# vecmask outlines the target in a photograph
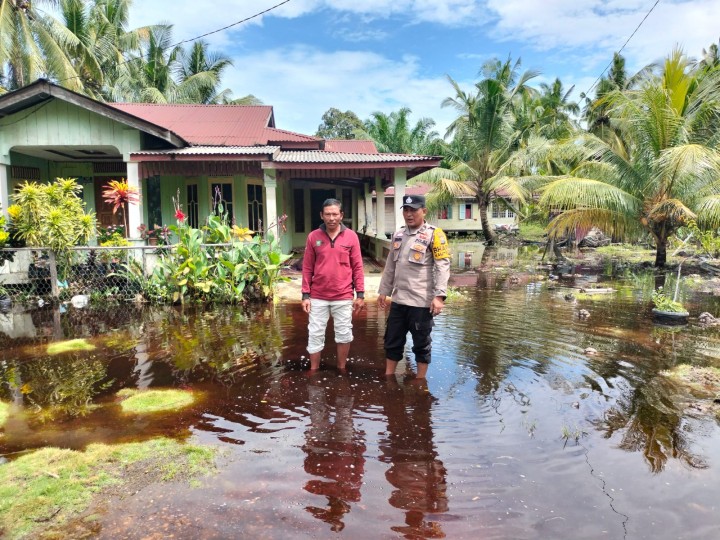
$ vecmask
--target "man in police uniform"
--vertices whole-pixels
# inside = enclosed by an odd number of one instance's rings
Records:
[[[433,325],[433,317],[442,313],[450,271],[450,255],[446,236],[442,230],[425,222],[427,211],[424,195],[409,195],[404,198],[402,208],[406,226],[393,234],[391,249],[387,259],[378,292],[378,305],[385,310],[387,306],[387,296],[392,296],[392,301],[384,341],[386,356],[386,375],[393,375],[403,355],[408,330],[413,338],[413,351],[417,365],[417,378],[425,378],[431,358],[431,333]]]

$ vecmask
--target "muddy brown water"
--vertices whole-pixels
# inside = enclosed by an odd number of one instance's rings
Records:
[[[73,310],[14,313],[0,336],[0,398],[17,404],[0,440],[1,461],[47,445],[80,449],[93,442],[116,443],[164,435],[219,447],[218,474],[191,488],[186,482],[155,484],[111,503],[97,525],[99,538],[462,538],[567,539],[590,538],[720,538],[720,431],[717,420],[687,408],[689,397],[660,374],[680,363],[720,366],[720,330],[701,328],[694,320],[680,328],[653,324],[649,301],[631,282],[606,282],[619,291],[598,300],[567,301],[565,295],[598,278],[567,279],[553,288],[530,277],[480,276],[462,289],[467,299],[451,302],[435,324],[433,358],[426,385],[413,382],[411,361],[397,377],[385,378],[382,346],[385,318],[372,301],[357,319],[348,373],[338,373],[330,346],[320,372],[311,376],[305,370],[306,317],[296,301],[263,309],[223,308],[208,310],[118,307],[107,312]],[[124,388],[187,387],[203,393],[200,402],[181,413],[124,417],[113,394]],[[51,356],[45,353],[49,341],[86,337],[97,349]],[[714,298],[697,295],[685,299],[692,314],[718,310]],[[588,320],[578,317],[580,308],[591,312]]]

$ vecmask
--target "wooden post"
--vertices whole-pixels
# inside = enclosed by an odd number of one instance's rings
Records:
[[[49,250],[49,266],[51,286],[51,296],[55,299],[59,298],[58,276],[57,269],[57,261],[55,252],[53,250]]]

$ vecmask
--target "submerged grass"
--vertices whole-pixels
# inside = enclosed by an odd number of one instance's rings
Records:
[[[663,374],[670,379],[687,387],[693,391],[702,395],[712,397],[720,395],[720,369],[713,367],[699,367],[686,364],[681,364],[668,371],[664,371]]]
[[[123,412],[140,414],[176,410],[192,405],[195,401],[196,397],[193,392],[184,390],[170,389],[161,390],[157,389],[151,390],[144,390],[130,389],[126,388],[116,393],[119,397],[124,398],[121,404]]]
[[[208,474],[214,470],[215,448],[184,444],[167,438],[157,438],[149,441],[116,445],[92,444],[83,451],[45,447],[0,466],[0,537],[11,539],[36,537],[60,526],[79,515],[91,505],[94,497],[110,486],[133,483],[133,476],[126,473],[133,466],[142,465],[142,470],[158,470],[162,481],[182,477],[189,478],[202,474]]]
[[[71,351],[86,351],[93,350],[96,348],[94,344],[89,343],[84,339],[74,339],[60,342],[55,342],[48,345],[47,352],[50,355],[55,355]]]

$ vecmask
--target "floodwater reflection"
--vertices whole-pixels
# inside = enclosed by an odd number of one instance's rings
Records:
[[[427,383],[418,384],[411,378],[412,362],[401,376],[385,378],[382,339],[386,316],[372,303],[354,322],[355,337],[346,374],[337,371],[331,354],[317,374],[308,375],[305,349],[307,320],[298,302],[260,308],[176,309],[123,306],[106,312],[70,310],[64,313],[48,310],[10,314],[22,325],[0,324],[0,400],[12,405],[8,421],[0,430],[0,460],[47,445],[81,449],[94,442],[142,441],[160,435],[221,447],[218,474],[198,487],[163,483],[116,502],[100,522],[101,537],[286,538],[328,537],[409,538],[716,538],[719,533],[716,502],[720,473],[720,431],[716,418],[690,407],[695,397],[663,375],[677,365],[720,366],[720,328],[703,328],[693,321],[686,327],[665,328],[652,324],[648,294],[633,280],[611,282],[617,293],[600,298],[568,300],[568,294],[602,278],[564,278],[551,286],[528,275],[516,279],[482,276],[435,321],[433,358]],[[181,387],[196,390],[203,398],[184,411],[143,416],[123,413],[114,395],[123,388]],[[693,315],[706,310],[718,315],[717,298],[686,293],[683,300]],[[83,338],[95,349],[48,355],[49,342]],[[590,311],[590,318],[579,318],[580,308]]]

